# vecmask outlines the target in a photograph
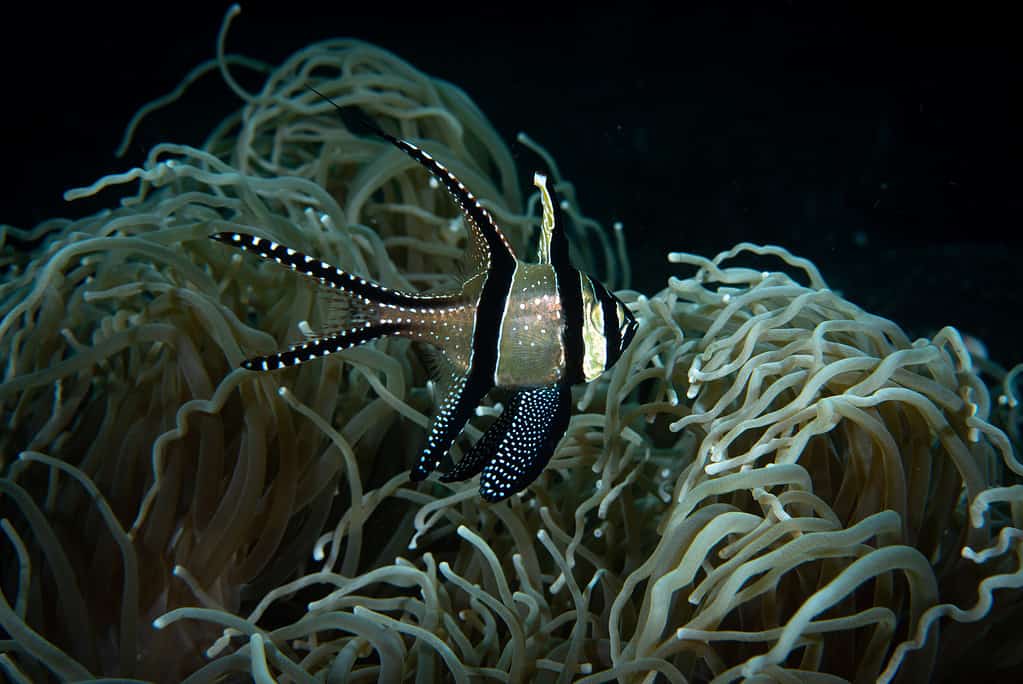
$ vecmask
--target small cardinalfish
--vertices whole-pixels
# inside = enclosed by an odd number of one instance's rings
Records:
[[[452,293],[434,294],[393,290],[266,238],[239,232],[220,232],[210,238],[276,262],[314,280],[331,303],[332,318],[316,330],[305,329],[307,340],[286,350],[245,360],[242,367],[259,372],[286,368],[391,335],[421,341],[437,349],[446,391],[410,480],[421,481],[444,463],[450,464],[449,449],[487,394],[495,387],[513,391],[501,415],[461,459],[442,472],[443,482],[464,481],[481,473],[479,495],[488,502],[497,502],[525,489],[541,474],[568,428],[571,411],[571,385],[593,381],[619,359],[633,339],[639,325],[627,307],[597,280],[571,266],[564,222],[543,174],[533,176],[543,209],[537,264],[520,261],[488,210],[454,174],[418,146],[369,124],[371,132],[397,147],[422,166],[443,185],[461,210],[469,237],[464,257],[466,279]]]

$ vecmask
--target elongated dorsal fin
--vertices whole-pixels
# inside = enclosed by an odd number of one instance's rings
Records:
[[[438,181],[443,185],[459,207],[467,225],[470,243],[467,250],[470,266],[475,275],[489,269],[491,262],[512,266],[516,258],[513,249],[489,212],[481,205],[476,197],[451,171],[420,147],[409,141],[392,135],[383,130],[361,111],[354,107],[355,112],[347,112],[329,98],[311,86],[307,86],[312,91],[335,107],[344,124],[354,133],[368,132],[389,142],[425,168]]]
[[[487,209],[483,207],[473,193],[450,171],[428,153],[409,141],[384,134],[385,138],[427,169],[437,180],[443,184],[462,212],[468,229],[470,242],[468,250],[471,269],[477,274],[489,269],[494,261],[504,265],[512,266],[516,259],[513,249]]]

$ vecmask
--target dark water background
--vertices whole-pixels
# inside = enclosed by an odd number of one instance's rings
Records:
[[[1006,365],[1023,362],[1021,338],[1023,108],[1015,101],[1023,91],[1023,51],[1009,11],[946,3],[831,3],[769,0],[757,3],[681,3],[669,13],[638,1],[605,9],[549,10],[541,3],[516,3],[505,10],[428,2],[402,11],[400,3],[247,3],[231,30],[227,49],[275,63],[314,40],[342,36],[358,37],[390,49],[427,73],[450,80],[468,92],[508,142],[522,129],[548,148],[577,189],[584,212],[605,223],[623,221],[633,257],[634,287],[652,293],[674,272],[663,256],[671,249],[712,255],[740,241],[780,244],[815,261],[832,287],[870,311],[892,318],[914,335],[930,334],[947,323],[986,342],[994,358]],[[91,202],[64,204],[61,192],[139,163],[150,145],[167,140],[198,145],[211,127],[240,104],[214,73],[199,83],[184,100],[146,120],[125,160],[112,156],[126,122],[140,105],[171,90],[190,68],[212,55],[225,3],[210,2],[197,9],[188,3],[84,4],[64,10],[48,2],[25,6],[23,17],[5,16],[0,36],[5,91],[0,117],[7,180],[0,221],[26,228],[51,215],[79,216],[117,201],[112,191]],[[538,161],[518,147],[524,175]]]

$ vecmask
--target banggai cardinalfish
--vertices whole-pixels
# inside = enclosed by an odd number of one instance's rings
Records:
[[[307,334],[307,340],[284,351],[243,361],[242,367],[256,371],[280,370],[390,335],[414,339],[438,349],[447,390],[410,479],[420,482],[436,469],[481,401],[495,387],[514,391],[503,412],[469,451],[439,478],[444,482],[463,481],[481,473],[480,496],[493,503],[523,490],[540,475],[568,427],[571,411],[571,385],[593,380],[614,364],[634,338],[638,325],[628,307],[596,280],[570,264],[564,221],[543,175],[535,174],[534,183],[541,195],[543,214],[537,264],[520,261],[490,213],[461,181],[429,154],[411,142],[390,135],[365,120],[358,124],[403,151],[442,183],[461,210],[469,236],[465,256],[465,279],[456,290],[438,295],[390,289],[268,239],[242,232],[220,232],[211,238],[278,263],[317,281],[330,313],[324,325]]]

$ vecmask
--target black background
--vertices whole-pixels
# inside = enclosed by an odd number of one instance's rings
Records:
[[[633,255],[636,289],[655,292],[676,269],[665,262],[667,250],[684,250],[710,256],[740,241],[780,244],[815,261],[831,286],[866,309],[895,319],[913,335],[929,334],[949,323],[982,340],[1003,365],[1021,362],[1021,121],[1021,50],[1010,10],[950,4],[764,2],[680,3],[670,12],[642,3],[573,10],[522,2],[500,11],[477,6],[425,3],[247,3],[228,36],[228,49],[274,63],[315,40],[346,35],[378,43],[427,73],[458,84],[473,98],[508,142],[522,129],[548,148],[576,188],[584,212],[605,223],[623,221]],[[117,201],[113,191],[92,202],[66,204],[62,192],[139,163],[149,146],[164,140],[198,145],[210,129],[239,103],[215,73],[205,78],[181,101],[145,120],[126,159],[112,156],[125,125],[138,106],[172,89],[190,68],[212,55],[225,3],[82,4],[66,10],[41,2],[4,17],[0,33],[3,92],[0,110],[5,175],[0,221],[25,228],[54,215],[79,216]],[[524,182],[537,160],[519,147]]]

